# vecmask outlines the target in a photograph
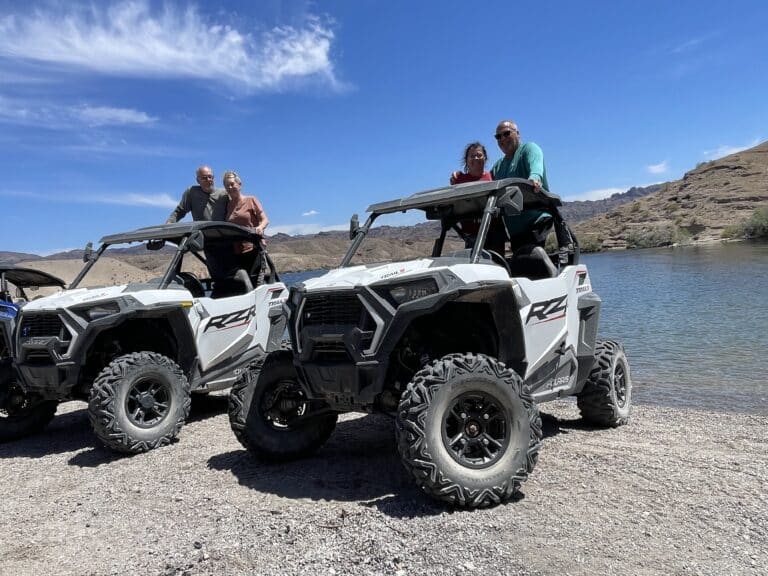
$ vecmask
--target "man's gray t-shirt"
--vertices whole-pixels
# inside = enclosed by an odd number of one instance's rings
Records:
[[[189,188],[184,192],[178,205],[170,215],[165,223],[174,223],[184,218],[187,213],[191,212],[194,221],[225,221],[228,198],[228,195],[225,190],[218,188],[214,188],[209,195],[200,186],[196,185]]]

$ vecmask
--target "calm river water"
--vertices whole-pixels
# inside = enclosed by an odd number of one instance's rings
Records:
[[[628,353],[635,385],[635,402],[722,409],[768,414],[768,244],[731,243],[706,246],[627,251],[582,256],[582,260],[589,268],[594,290],[602,297],[603,304],[600,322],[600,338],[622,341]],[[287,283],[297,282],[321,272],[285,274]]]

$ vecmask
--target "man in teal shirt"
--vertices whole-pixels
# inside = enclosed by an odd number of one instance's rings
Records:
[[[508,120],[504,120],[499,123],[496,129],[495,138],[504,156],[495,163],[491,170],[493,181],[512,177],[529,179],[537,191],[541,189],[549,190],[544,162],[543,153],[540,147],[532,142],[521,143],[519,130],[515,122]],[[537,209],[532,210],[525,210],[518,216],[503,218],[513,247],[532,242],[543,246],[546,235],[542,238],[534,230],[547,228],[553,217],[547,212]]]

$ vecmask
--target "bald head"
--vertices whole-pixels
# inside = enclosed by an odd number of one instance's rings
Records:
[[[520,144],[520,136],[517,124],[511,120],[502,120],[496,127],[495,137],[499,147],[505,156],[513,156]]]
[[[212,169],[208,166],[204,165],[197,168],[196,173],[196,180],[200,186],[206,193],[210,194],[213,189],[214,185],[214,178]]]

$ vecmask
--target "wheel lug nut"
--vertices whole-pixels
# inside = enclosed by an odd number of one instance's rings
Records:
[[[467,418],[467,414],[462,412],[460,415],[460,416],[462,419],[466,419]]]
[[[489,413],[488,415],[487,413],[483,415],[483,419],[486,420],[490,419],[489,418]]]
[[[489,443],[488,439],[484,438],[483,437],[482,442],[484,445],[488,445]]]

